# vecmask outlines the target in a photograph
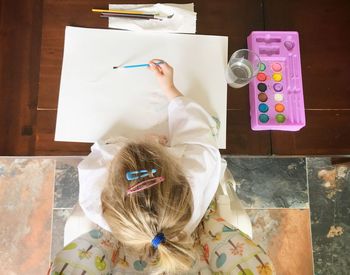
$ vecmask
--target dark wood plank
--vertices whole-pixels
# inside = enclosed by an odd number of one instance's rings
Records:
[[[0,155],[29,155],[34,153],[34,141],[36,105],[37,97],[40,54],[41,28],[42,16],[42,0],[26,0],[20,1],[2,0],[0,6],[0,96]]]
[[[350,157],[332,157],[331,160],[331,164],[334,165],[339,165],[337,164],[344,165],[350,165]]]
[[[272,142],[273,146],[272,153],[278,155],[350,155],[350,133],[349,129],[350,115],[350,110],[306,110],[307,126],[298,132],[292,132],[272,131]]]
[[[43,37],[41,55],[41,64],[38,108],[56,110],[58,101],[59,86],[64,40],[64,30],[66,25],[90,27],[107,27],[107,21],[101,19],[90,11],[92,7],[107,8],[109,1],[92,1],[80,0],[62,1],[44,0]],[[246,47],[246,36],[254,29],[259,29],[263,28],[262,5],[262,0],[257,0],[248,2],[244,0],[236,1],[225,0],[217,2],[213,1],[195,1],[195,10],[197,14],[197,33],[213,35],[229,35],[229,54],[237,49]],[[254,143],[258,139],[265,139],[264,144],[269,144],[270,140],[269,135],[256,134],[248,129],[249,124],[244,126],[241,121],[248,121],[249,115],[247,111],[237,112],[246,117],[242,118],[233,116],[227,122],[237,124],[228,125],[234,143],[228,145],[227,153],[244,154],[252,153],[259,154],[265,154],[271,152],[268,145],[268,150],[259,148],[254,152],[250,149],[257,147],[244,146],[244,140],[247,144]],[[77,143],[58,145],[53,141],[53,133],[45,134],[38,132],[36,143],[36,154],[44,154],[46,149],[48,154],[69,154],[67,148],[76,148]],[[229,89],[228,102],[228,108],[249,110],[247,87],[239,90]],[[47,123],[54,120],[38,119],[38,129],[45,128]],[[232,16],[235,11],[240,11],[249,24],[245,24],[240,17]],[[143,1],[139,0],[132,3],[157,3],[154,1]],[[187,3],[187,1],[177,1],[177,3]],[[114,1],[113,3],[121,3],[124,1]],[[236,138],[240,139],[238,147]],[[235,133],[236,129],[243,132]]]
[[[349,49],[350,41],[350,1],[346,0],[338,0],[334,2],[326,0],[316,1],[284,1],[264,0],[266,30],[289,30],[298,31],[300,36],[301,56],[305,104],[307,109],[350,109],[350,94],[349,75],[350,53]]]
[[[266,29],[281,30],[296,30],[300,32],[305,100],[307,111],[307,127],[298,133],[272,132],[272,154],[349,154],[348,140],[349,136],[349,119],[350,100],[348,100],[349,88],[346,84],[347,66],[350,62],[350,56],[348,51],[350,18],[347,13],[350,2],[342,0],[335,5],[328,1],[279,1],[264,0],[264,8]],[[35,112],[38,87],[38,67],[40,55],[42,1],[22,1],[18,3],[6,0],[0,0],[0,97],[0,155],[24,155],[33,154]],[[90,7],[107,7],[108,1],[60,1],[46,0],[44,8],[44,17],[42,55],[39,102],[38,107],[56,109],[63,47],[63,34],[65,25],[74,25],[92,27],[106,27],[106,22],[101,20],[90,12]],[[261,1],[242,1],[195,1],[195,8],[198,13],[197,33],[210,34],[229,35],[229,49],[230,53],[239,48],[245,47],[245,39],[251,30],[263,29],[261,13]],[[248,98],[247,87],[239,90],[229,90],[228,99],[228,111],[227,149],[222,153],[241,154],[269,154],[269,132],[254,132],[249,129]],[[45,111],[40,111],[37,127],[39,131],[36,137],[37,153],[64,154],[83,152],[87,151],[86,143],[80,147],[75,143],[56,146],[53,140],[53,132],[45,132],[46,123],[51,123],[50,128],[54,125],[54,119],[43,119]],[[233,11],[240,11],[241,16],[232,17]]]
[[[302,70],[307,124],[305,128],[299,132],[292,133],[272,132],[272,152],[276,154],[298,155],[303,154],[317,155],[328,154],[349,154],[349,148],[350,128],[346,125],[350,125],[349,111],[350,107],[350,86],[348,86],[350,57],[349,45],[350,41],[350,18],[349,14],[350,8],[350,1],[342,0],[334,2],[328,1],[280,1],[264,0],[266,29],[273,30],[294,30],[299,32],[300,38]]]
[[[56,116],[57,110],[39,110],[37,113],[37,119],[36,140],[36,148],[35,155],[53,155],[57,156],[64,155],[87,155],[90,151],[91,144],[87,143],[60,142],[54,141],[55,130]]]

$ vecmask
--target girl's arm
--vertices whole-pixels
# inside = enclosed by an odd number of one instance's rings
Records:
[[[184,98],[182,93],[175,87],[173,80],[173,69],[170,65],[163,61],[158,59],[153,59],[150,63],[150,69],[154,72],[163,91],[170,102],[168,109],[169,121],[169,127],[170,135],[169,133],[170,145],[173,147],[182,144],[197,144],[217,148],[216,136],[217,128],[216,123],[212,117],[197,103],[187,98]]]

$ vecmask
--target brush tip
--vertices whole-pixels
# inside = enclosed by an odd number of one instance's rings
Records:
[[[117,69],[119,67],[117,66],[113,66],[113,69]]]

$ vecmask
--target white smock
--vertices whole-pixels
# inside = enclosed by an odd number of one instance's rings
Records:
[[[168,106],[168,122],[169,132],[167,149],[179,162],[191,187],[193,198],[193,213],[191,219],[185,228],[185,232],[192,233],[200,222],[215,194],[222,174],[221,159],[216,140],[217,128],[214,120],[200,105],[186,97],[180,96],[171,100]],[[102,214],[101,194],[107,182],[111,162],[128,140],[127,138],[121,137],[113,140],[96,142],[91,149],[91,153],[78,165],[80,190],[79,191],[79,202],[81,207],[88,219],[105,229],[111,231],[109,226],[104,218]]]

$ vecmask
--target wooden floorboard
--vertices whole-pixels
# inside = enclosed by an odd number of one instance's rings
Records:
[[[223,0],[221,1],[194,1],[197,14],[197,34],[229,35],[229,55],[237,49],[246,47],[246,38],[252,30],[296,30],[300,33],[301,54],[307,126],[300,131],[295,133],[274,131],[255,132],[250,130],[249,115],[248,87],[235,90],[228,87],[227,148],[221,153],[241,155],[303,155],[349,155],[350,126],[350,86],[348,85],[350,57],[349,45],[350,39],[350,17],[347,13],[350,9],[350,1],[340,0],[335,3],[326,0],[316,1],[307,1],[239,0],[235,1]],[[85,0],[26,0],[20,1],[0,0],[0,155],[54,155],[87,154],[90,144],[68,143],[58,143],[54,141],[54,131],[63,53],[64,31],[66,25],[89,27],[107,27],[107,21],[101,19],[89,10],[93,7],[107,8],[109,1]],[[152,3],[153,1],[137,0],[132,3]],[[183,4],[188,1],[176,1]]]
[[[272,153],[276,155],[350,155],[350,133],[349,129],[350,115],[350,110],[306,110],[307,127],[306,127],[297,132],[272,131]]]
[[[82,0],[62,1],[45,0],[43,10],[44,14],[43,23],[43,34],[41,54],[40,87],[39,91],[37,128],[36,149],[36,155],[48,154],[65,155],[81,153],[82,154],[89,152],[85,144],[73,143],[58,143],[53,141],[54,129],[50,124],[50,132],[46,133],[48,123],[54,123],[49,114],[53,114],[57,108],[61,67],[62,63],[64,40],[64,30],[66,25],[90,27],[107,27],[106,20],[101,19],[89,10],[93,7],[107,8],[108,1],[90,1]],[[229,36],[229,53],[246,46],[246,37],[253,29],[263,29],[263,21],[261,0],[252,1],[248,2],[244,0],[236,1],[225,0],[220,2],[208,1],[195,1],[195,10],[198,14],[197,29],[197,34],[220,35]],[[247,87],[239,90],[229,89],[228,108],[239,109],[229,114],[235,114],[228,118],[228,128],[231,133],[228,137],[226,153],[235,154],[270,154],[270,137],[269,132],[262,134],[249,130],[249,107],[247,93]],[[232,17],[232,11],[240,11],[251,24],[245,24],[237,17]],[[260,142],[268,146],[251,146],[251,144],[260,144]],[[151,3],[155,1],[140,1],[140,3]]]
[[[306,127],[299,132],[292,133],[284,132],[272,132],[272,153],[280,155],[321,155],[350,154],[350,94],[349,75],[350,53],[349,49],[350,39],[350,18],[349,14],[350,8],[350,0],[341,0],[334,2],[324,0],[318,1],[282,1],[264,0],[264,8],[266,29],[277,30],[295,30],[299,32],[300,40],[303,83],[306,114]]]
[[[35,123],[37,98],[40,55],[42,12],[42,0],[26,0],[20,1],[2,0],[1,3],[0,17],[1,21],[0,26],[0,127],[0,155],[31,155],[34,153]]]

